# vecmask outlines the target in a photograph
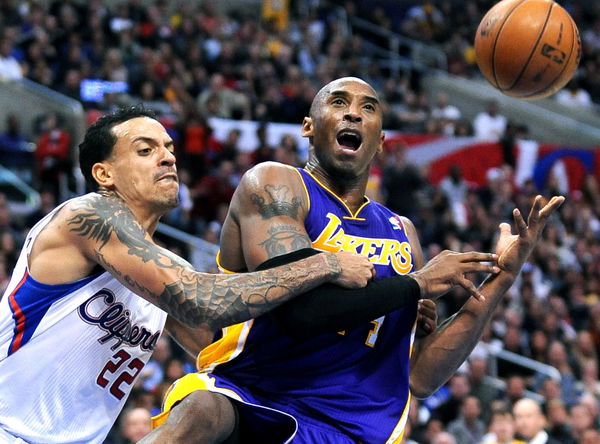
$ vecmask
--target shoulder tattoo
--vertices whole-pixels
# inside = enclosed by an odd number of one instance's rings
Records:
[[[264,185],[264,194],[251,193],[251,202],[258,207],[258,210],[263,219],[267,219],[281,215],[285,215],[297,220],[298,216],[298,210],[301,204],[299,197],[294,195],[289,196],[290,192],[289,186],[283,185],[277,186],[270,184]]]

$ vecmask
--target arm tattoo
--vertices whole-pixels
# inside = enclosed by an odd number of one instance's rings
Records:
[[[340,273],[339,262],[335,254],[324,253],[316,255],[301,261],[279,267],[277,271],[269,270],[252,273],[208,275],[203,279],[198,279],[193,272],[184,272],[180,283],[165,286],[165,290],[159,299],[161,308],[179,320],[191,326],[196,326],[205,323],[213,330],[251,319],[272,309],[296,295],[307,291],[329,280]]]
[[[310,248],[312,245],[309,239],[305,233],[301,233],[296,227],[289,225],[278,225],[270,228],[268,232],[270,236],[264,241],[259,244],[261,246],[265,249],[269,259],[277,256],[304,248]]]
[[[174,255],[148,241],[146,237],[147,232],[141,226],[127,207],[118,197],[96,195],[80,200],[73,210],[76,214],[67,220],[72,230],[80,235],[101,242],[98,248],[99,252],[108,241],[114,232],[120,242],[128,247],[128,254],[137,256],[144,262],[153,262],[161,267],[170,268],[177,266],[188,266],[186,262]]]
[[[263,219],[267,219],[281,215],[286,215],[296,220],[298,216],[298,210],[301,203],[298,196],[292,196],[291,201],[288,199],[289,187],[284,185],[276,186],[267,183],[264,188],[265,193],[268,194],[269,202],[265,202],[265,197],[255,193],[251,193],[251,202],[257,206],[259,213]]]
[[[96,261],[120,281],[138,294],[148,296],[154,303],[184,324],[194,327],[205,324],[213,330],[247,320],[262,314],[297,295],[338,277],[341,272],[339,260],[334,253],[322,253],[300,261],[274,269],[249,274],[221,275],[195,272],[185,260],[156,245],[147,238],[146,232],[123,202],[117,196],[103,195],[92,195],[80,200],[73,209],[74,214],[68,220],[71,231],[98,242],[99,246],[95,250]],[[145,263],[150,262],[159,267],[174,270],[173,282],[162,282],[163,288],[162,293],[158,294],[129,275],[124,273],[114,264],[109,262],[101,250],[107,244],[113,233],[119,241],[128,247],[128,254],[139,258]]]

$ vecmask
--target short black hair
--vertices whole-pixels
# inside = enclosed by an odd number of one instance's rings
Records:
[[[148,117],[153,119],[157,119],[156,112],[145,108],[141,105],[134,106],[125,106],[121,107],[116,111],[110,114],[102,116],[87,129],[83,140],[79,145],[79,161],[80,169],[85,179],[87,191],[96,191],[98,188],[98,184],[92,176],[92,168],[95,163],[101,162],[109,158],[112,154],[114,146],[117,142],[117,138],[112,132],[112,128],[119,124],[138,117]]]

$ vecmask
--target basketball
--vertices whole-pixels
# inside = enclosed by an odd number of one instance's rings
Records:
[[[579,63],[581,52],[581,44],[577,26],[568,12],[552,0],[502,0],[489,10],[479,24],[474,43],[477,64],[485,78],[496,88],[506,95],[527,100],[539,99],[552,95],[567,84],[574,74]]]

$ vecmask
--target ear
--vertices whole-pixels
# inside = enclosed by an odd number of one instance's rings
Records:
[[[92,176],[101,187],[110,188],[114,185],[114,177],[112,169],[108,163],[100,162],[93,165],[92,170]]]
[[[302,137],[312,137],[313,135],[313,123],[312,118],[308,117],[304,117],[301,127],[301,133]]]
[[[383,150],[383,146],[385,138],[385,132],[382,131],[380,137],[380,141],[379,145],[377,149],[377,153],[381,153]]]

